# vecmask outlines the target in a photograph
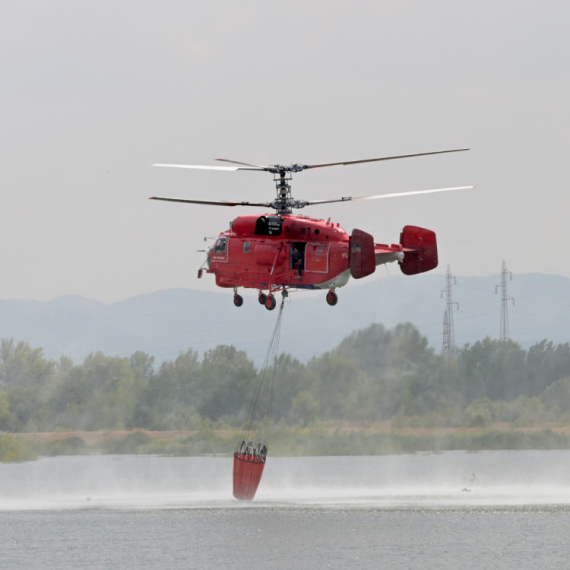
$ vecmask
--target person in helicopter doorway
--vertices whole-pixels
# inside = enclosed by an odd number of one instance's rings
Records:
[[[291,268],[298,271],[298,276],[296,276],[297,279],[301,278],[304,267],[304,252],[300,244],[292,243],[291,246]]]

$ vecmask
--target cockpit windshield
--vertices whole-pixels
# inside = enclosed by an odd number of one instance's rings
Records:
[[[227,243],[227,237],[219,237],[216,242],[214,246],[214,253],[217,254],[224,254],[226,253]]]

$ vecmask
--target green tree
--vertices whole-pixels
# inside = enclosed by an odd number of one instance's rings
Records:
[[[0,391],[0,431],[7,431],[9,427],[9,415],[10,417],[9,400],[7,394],[4,392]]]
[[[200,380],[200,374],[202,367],[199,361],[198,353],[191,349],[186,351],[182,353],[173,361],[164,362],[153,376],[139,398],[138,407],[143,406],[143,409],[148,409],[153,417],[151,427],[155,429],[184,429],[197,410],[198,402],[197,392]]]
[[[42,349],[38,348],[32,349],[28,343],[21,341],[17,343],[12,339],[2,339],[0,342],[0,386],[25,386],[36,385],[43,386],[50,378],[55,368],[55,363],[44,358]]]
[[[220,345],[204,354],[198,389],[198,411],[203,417],[216,420],[222,417],[234,417],[250,402],[256,383],[257,375],[254,365],[247,357],[246,353],[231,346]]]
[[[101,429],[124,428],[131,425],[135,406],[135,377],[127,358],[108,357],[98,352],[89,355],[81,365],[72,367],[54,389],[48,404],[53,413],[54,423],[69,429],[86,429],[90,430]]]
[[[554,411],[556,415],[563,414],[570,412],[570,377],[566,377],[558,380],[545,389],[539,399],[550,409]]]
[[[276,422],[287,417],[291,409],[293,401],[299,392],[310,388],[311,378],[306,366],[299,361],[288,354],[280,354],[277,359],[276,364],[276,374],[274,380],[274,394],[272,410],[272,417]]]
[[[45,415],[44,404],[40,391],[35,387],[17,385],[11,388],[7,393],[9,408],[9,414],[7,419],[8,431],[13,432],[36,431],[43,427]]]
[[[521,395],[528,393],[528,384],[526,376],[526,354],[516,342],[510,341],[505,342],[487,337],[483,340],[467,346],[459,353],[458,361],[461,372],[465,376],[466,397],[468,401],[486,398],[493,400],[502,399],[514,399]]]
[[[289,415],[292,422],[303,426],[308,426],[315,422],[319,417],[319,403],[311,393],[307,391],[302,391],[297,394],[293,400]]]

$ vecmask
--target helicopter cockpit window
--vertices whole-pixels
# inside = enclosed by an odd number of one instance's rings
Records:
[[[282,232],[283,218],[276,216],[262,216],[256,220],[255,235],[276,236],[281,235]]]
[[[243,243],[243,249],[244,253],[249,253],[250,251],[250,242],[247,241]]]
[[[214,248],[214,253],[217,254],[224,254],[226,253],[227,243],[227,237],[220,237],[216,242]]]

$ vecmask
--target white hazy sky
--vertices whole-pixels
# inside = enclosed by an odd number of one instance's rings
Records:
[[[275,192],[269,174],[252,172],[209,172],[150,168],[153,162],[212,164],[217,156],[256,163],[325,162],[465,147],[471,152],[367,165],[339,167],[301,173],[292,181],[295,198],[315,199],[477,184],[474,191],[318,207],[301,212],[337,221],[350,232],[355,226],[374,234],[377,242],[394,242],[406,223],[435,229],[439,240],[441,274],[449,263],[456,275],[497,274],[504,258],[513,272],[547,272],[570,276],[565,247],[570,243],[569,203],[570,95],[570,4],[567,0],[301,1],[107,1],[1,1],[0,6],[0,153],[2,273],[0,297],[46,300],[63,294],[77,294],[108,302],[168,287],[215,288],[209,275],[198,282],[195,273],[204,259],[202,238],[223,231],[231,219],[250,210],[156,203],[146,199],[153,195],[209,199],[266,200]]]

